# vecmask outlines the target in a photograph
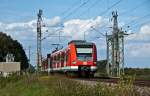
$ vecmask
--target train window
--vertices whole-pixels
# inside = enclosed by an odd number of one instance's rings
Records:
[[[92,53],[77,53],[77,58],[78,60],[85,61],[92,60]]]
[[[53,60],[53,57],[50,58],[52,63]]]
[[[63,61],[64,61],[64,54],[62,53],[60,57],[60,60]]]
[[[62,55],[62,61],[64,61],[64,52]]]
[[[68,51],[66,54],[66,63],[68,60]]]
[[[92,48],[76,48],[78,54],[79,53],[92,53]]]
[[[76,45],[76,49],[77,59],[83,61],[85,61],[92,60],[92,56],[93,46],[92,44],[88,45]]]
[[[59,59],[58,60],[59,56],[57,53],[56,58],[57,63]]]
[[[60,54],[58,54],[58,61],[60,61]]]
[[[93,48],[93,45],[91,44],[89,45],[76,45],[76,48]]]
[[[54,62],[56,62],[56,56],[54,56]]]

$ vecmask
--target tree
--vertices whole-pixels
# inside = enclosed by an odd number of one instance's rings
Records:
[[[29,66],[28,61],[28,60],[24,50],[23,49],[22,45],[16,40],[14,40],[9,36],[8,36],[4,33],[0,32],[0,62],[4,62],[5,60],[6,55],[9,53],[13,54],[15,57],[14,61],[19,62],[21,62],[21,69],[25,69],[28,68],[28,64]]]

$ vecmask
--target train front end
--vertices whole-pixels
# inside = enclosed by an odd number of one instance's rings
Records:
[[[77,71],[79,71],[77,72],[81,75],[84,74],[88,76],[90,75],[90,76],[94,75],[94,72],[95,74],[97,68],[96,66],[97,58],[97,54],[96,45],[94,43],[78,40],[80,41],[71,41],[69,45],[71,54],[71,61],[70,65],[71,64],[70,66],[72,67],[72,70]]]

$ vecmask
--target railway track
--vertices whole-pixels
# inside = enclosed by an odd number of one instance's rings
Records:
[[[119,80],[120,79],[114,78],[104,78],[97,77],[93,78],[76,78],[77,80],[88,81],[102,82],[107,83],[113,84],[117,84]],[[140,80],[138,79],[133,82],[133,83],[135,86],[146,87],[150,87],[150,80]]]
[[[75,80],[87,81],[100,82],[108,83],[113,84],[117,84],[119,80],[119,78],[115,78],[101,77],[87,78],[71,77],[69,77],[65,75],[59,74],[54,74],[58,76],[63,76],[65,78],[69,78]],[[150,80],[148,80],[136,79],[135,81],[134,79],[133,85],[141,87],[150,87]]]
[[[145,86],[150,87],[150,80],[135,80],[134,85],[143,86]]]

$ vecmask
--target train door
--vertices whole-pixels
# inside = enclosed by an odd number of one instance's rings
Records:
[[[66,55],[66,66],[70,66],[71,62],[70,64],[70,58],[71,60],[70,55],[70,50],[67,50]]]
[[[61,55],[61,68],[64,67],[64,52],[62,52]]]
[[[64,53],[64,67],[66,67],[66,62],[67,64],[66,60],[67,62],[66,57],[66,52],[67,54],[66,50]]]

